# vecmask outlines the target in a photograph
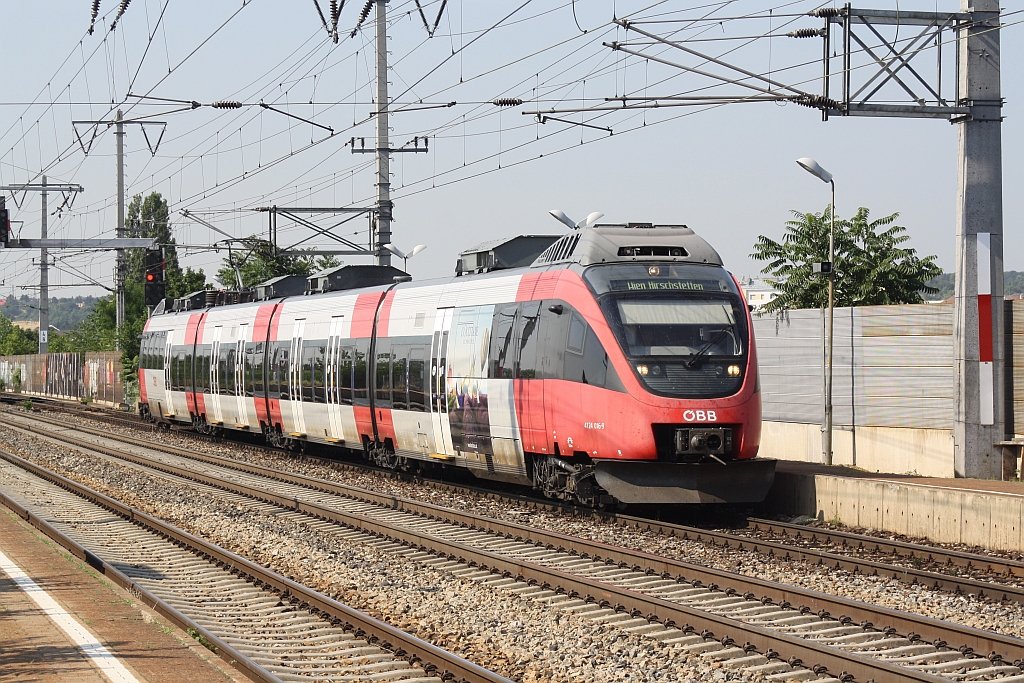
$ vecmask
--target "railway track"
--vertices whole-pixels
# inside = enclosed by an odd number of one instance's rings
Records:
[[[431,482],[437,486],[457,490],[469,490],[477,494],[507,498],[536,508],[573,514],[591,514],[631,528],[646,530],[719,547],[760,553],[789,560],[798,560],[864,575],[889,577],[912,585],[916,584],[957,594],[971,594],[999,601],[1006,600],[1024,604],[1024,562],[1008,558],[885,539],[867,535],[751,518],[746,528],[728,531],[702,528],[627,514],[589,511],[563,504],[461,484]],[[368,465],[348,463],[317,457],[324,464],[410,477]],[[239,446],[280,455],[281,451],[261,445],[244,443]],[[193,452],[170,446],[154,446],[179,455]],[[90,418],[96,413],[72,408],[69,412]],[[104,432],[106,436],[131,442],[132,437]],[[204,435],[194,435],[217,442],[222,440]],[[144,429],[152,425],[140,422]]]
[[[336,680],[363,677],[420,683],[454,680],[469,683],[511,683],[506,679],[344,605],[225,550],[8,452],[0,452],[0,471],[8,492],[0,492],[1,502],[173,622],[252,679],[267,683]]]
[[[324,481],[224,458],[149,444],[125,446],[126,437],[80,433],[55,425],[56,432],[16,419],[18,428],[73,444],[78,448],[235,495],[242,495],[345,527],[356,537],[376,538],[394,545],[393,550],[413,558],[462,563],[453,573],[526,593],[594,620],[612,622],[628,631],[645,634],[724,661],[728,665],[780,676],[830,675],[838,680],[886,681],[987,680],[1022,681],[1023,640],[667,558]]]

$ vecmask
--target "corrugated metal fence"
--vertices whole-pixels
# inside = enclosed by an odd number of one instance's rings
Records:
[[[835,425],[952,429],[954,392],[953,351],[953,304],[923,304],[842,308],[835,310],[835,340],[833,366],[833,404]],[[754,317],[754,327],[758,350],[764,420],[820,425],[823,407],[823,333],[825,320],[822,310],[791,310],[779,316]],[[1008,430],[1024,428],[1024,300],[1007,301],[1008,361]]]
[[[121,376],[121,352],[61,353],[57,354],[5,356],[0,357],[0,390],[28,395],[76,400],[87,400],[110,405],[121,405],[124,401],[124,389]]]

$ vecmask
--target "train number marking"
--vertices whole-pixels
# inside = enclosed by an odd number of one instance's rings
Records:
[[[594,429],[601,430],[605,429],[605,423],[601,422],[584,422],[583,425],[584,429]]]
[[[717,421],[716,411],[710,410],[686,410],[683,414],[684,421],[689,422],[697,421],[702,422],[706,421],[711,422]]]

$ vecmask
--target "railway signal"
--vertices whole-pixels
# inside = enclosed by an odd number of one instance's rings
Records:
[[[147,307],[156,307],[165,296],[164,270],[165,266],[162,249],[147,249],[145,253],[144,292],[145,303]]]

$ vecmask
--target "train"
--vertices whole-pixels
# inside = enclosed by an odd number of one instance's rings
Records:
[[[190,425],[200,432],[261,434],[272,446],[301,449],[311,444],[357,451],[374,464],[391,469],[460,468],[478,478],[527,486],[549,497],[591,506],[759,503],[774,480],[775,461],[757,457],[761,427],[761,401],[751,314],[741,288],[710,244],[686,225],[602,224],[588,218],[561,236],[521,236],[517,258],[497,258],[487,244],[461,258],[456,276],[417,282],[392,266],[346,265],[309,277],[302,291],[288,291],[280,277],[256,288],[255,294],[203,293],[158,305],[140,337],[140,410],[162,425]]]

